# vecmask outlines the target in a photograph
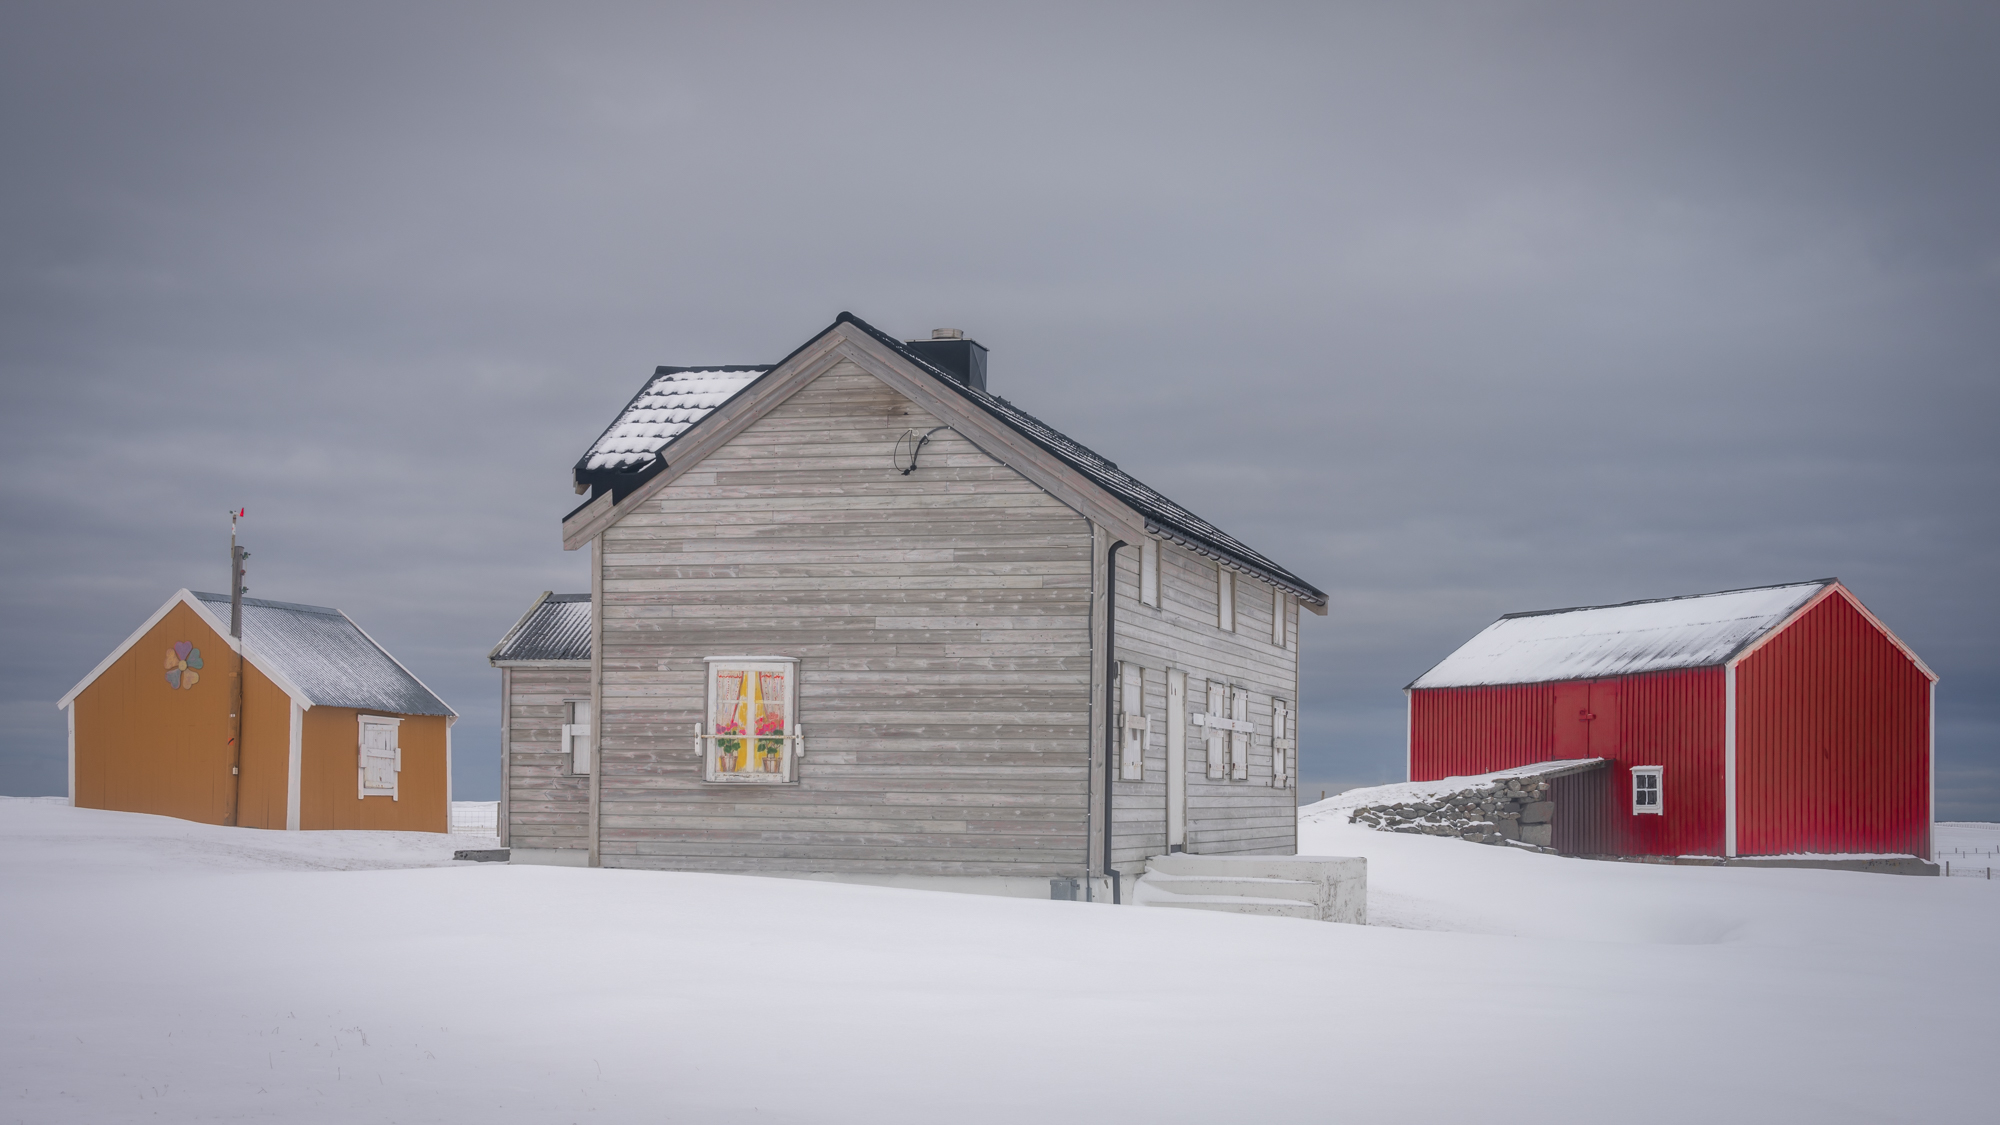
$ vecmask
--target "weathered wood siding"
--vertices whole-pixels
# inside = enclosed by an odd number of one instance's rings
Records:
[[[714,870],[956,875],[1070,875],[1082,873],[1089,844],[1091,527],[1080,515],[949,430],[933,435],[914,474],[902,476],[891,462],[899,436],[940,422],[853,363],[838,364],[604,531],[599,542],[602,686],[599,849],[604,866]],[[705,784],[694,734],[703,713],[707,655],[783,655],[799,659],[797,720],[807,741],[795,786]]]
[[[1247,781],[1209,778],[1204,727],[1189,725],[1187,761],[1188,851],[1198,854],[1291,854],[1296,852],[1296,789],[1272,787],[1272,701],[1283,698],[1296,713],[1298,678],[1298,605],[1286,599],[1286,646],[1274,644],[1272,587],[1239,572],[1234,581],[1235,630],[1228,633],[1219,627],[1217,563],[1167,541],[1159,543],[1160,607],[1139,602],[1140,549],[1136,543],[1118,554],[1116,592],[1117,658],[1144,667],[1144,713],[1154,717],[1146,742],[1144,780],[1114,782],[1114,863],[1128,864],[1166,851],[1166,670],[1175,667],[1188,672],[1190,711],[1206,711],[1208,680],[1220,680],[1250,690],[1250,718],[1255,724]]]
[[[564,752],[561,736],[566,701],[590,699],[590,664],[583,662],[568,668],[516,667],[508,669],[506,784],[509,846],[526,849],[588,849],[589,777],[570,774],[568,756]]]

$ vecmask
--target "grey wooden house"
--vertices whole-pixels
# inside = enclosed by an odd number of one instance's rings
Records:
[[[587,613],[587,632],[546,648],[530,642],[556,604],[544,598],[493,656],[509,678],[506,827],[517,861],[791,875],[1040,895],[1112,895],[1158,853],[1287,854],[1294,852],[1299,608],[1325,613],[1321,591],[986,388],[986,349],[952,331],[906,344],[846,313],[777,365],[659,368],[576,465],[573,483],[591,498],[563,520],[564,547],[590,551],[591,593],[561,604],[565,631]]]

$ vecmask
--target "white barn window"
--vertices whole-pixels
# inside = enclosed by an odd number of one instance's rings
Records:
[[[1148,538],[1141,543],[1139,562],[1139,601],[1144,605],[1156,608],[1160,606],[1160,554],[1158,541]]]
[[[705,781],[726,783],[783,784],[797,780],[797,760],[803,756],[802,734],[795,719],[796,662],[788,657],[708,657],[706,719],[698,733],[703,755]]]
[[[358,796],[363,799],[373,796],[386,796],[399,801],[399,780],[401,756],[398,734],[401,719],[374,715],[359,715],[358,720]]]
[[[1217,566],[1218,584],[1218,625],[1221,630],[1232,633],[1235,629],[1235,592],[1234,573],[1219,562]]]
[[[593,769],[591,706],[590,700],[571,700],[564,703],[565,714],[562,729],[562,749],[569,759],[569,772],[574,775],[589,775]]]
[[[1663,814],[1663,766],[1641,766],[1632,768],[1632,810],[1634,814]]]

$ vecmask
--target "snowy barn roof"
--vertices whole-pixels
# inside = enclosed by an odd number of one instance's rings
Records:
[[[1546,682],[1596,678],[1722,664],[1777,626],[1836,580],[1826,580],[1616,604],[1504,615],[1408,686],[1414,689]]]
[[[338,609],[245,597],[243,601],[243,638],[248,658],[267,671],[276,671],[299,688],[312,704],[376,710],[415,715],[451,715],[456,713]],[[204,604],[226,626],[230,612],[229,596],[195,591],[192,596]]]
[[[548,661],[587,661],[591,658],[590,595],[544,593],[489,654],[489,662],[496,664]]]
[[[849,312],[842,312],[828,331],[843,323],[852,324],[962,396],[1030,442],[1048,452],[1143,516],[1148,530],[1288,590],[1312,605],[1325,606],[1327,596],[1314,586],[1126,472],[1116,464],[1011,403],[972,385]],[[665,466],[668,444],[778,364],[661,368],[577,464],[573,476],[580,491],[588,485],[593,500],[608,490],[621,498]]]

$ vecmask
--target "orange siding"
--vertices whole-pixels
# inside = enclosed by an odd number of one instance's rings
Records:
[[[303,760],[301,798],[301,827],[305,829],[357,829],[447,832],[449,827],[446,779],[446,719],[440,716],[405,716],[397,734],[403,755],[398,800],[383,796],[358,796],[359,715],[385,713],[319,705],[307,711],[303,718]]]
[[[242,826],[282,830],[286,828],[287,773],[288,769],[290,697],[253,664],[247,664],[245,675],[244,720],[244,743],[238,824]]]
[[[159,814],[216,824],[223,823],[231,796],[229,696],[235,657],[223,637],[215,633],[186,604],[177,604],[146,634],[73,701],[76,727],[76,804],[81,807]],[[164,656],[176,642],[190,641],[200,652],[205,664],[193,688],[172,689],[164,677]]]

